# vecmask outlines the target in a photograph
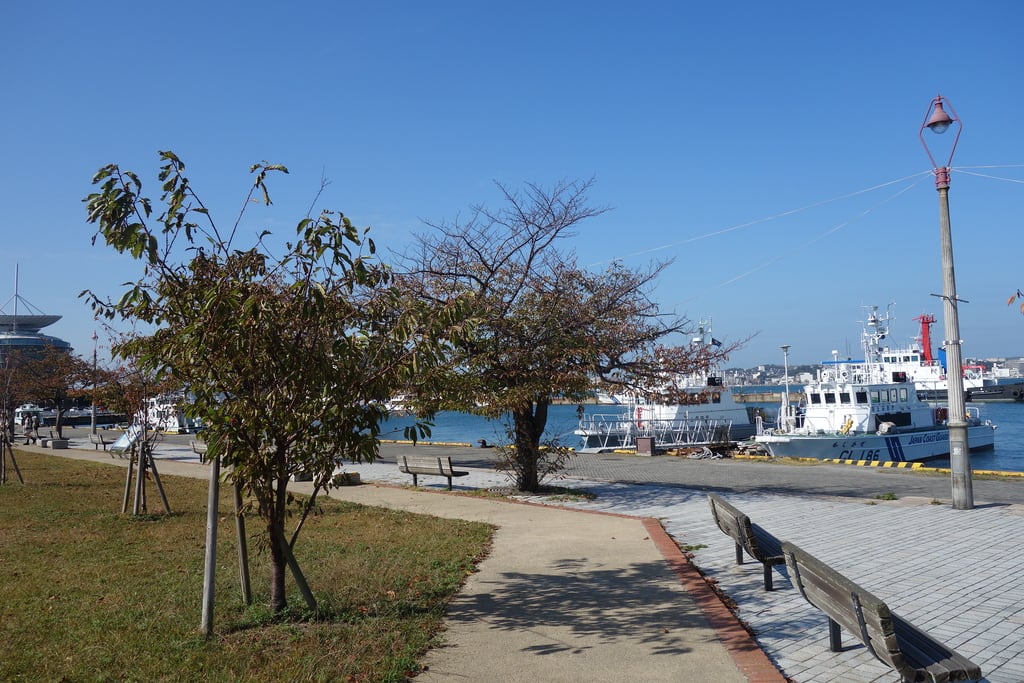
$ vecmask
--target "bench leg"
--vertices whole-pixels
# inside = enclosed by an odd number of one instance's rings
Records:
[[[769,563],[763,563],[763,571],[764,587],[765,591],[773,591],[773,586],[772,565]]]
[[[418,477],[416,473],[412,473],[412,474],[414,481],[414,487],[418,487]]]
[[[833,652],[842,652],[842,644],[840,627],[837,622],[830,618],[828,618],[829,628],[829,636],[830,650]]]
[[[453,490],[453,478],[449,476],[448,478],[447,476],[448,484],[448,490],[451,491]]]
[[[744,563],[743,558],[743,549],[741,543],[736,543],[735,546],[736,564],[740,565]]]

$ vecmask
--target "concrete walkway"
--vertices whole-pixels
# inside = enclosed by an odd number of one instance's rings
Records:
[[[574,682],[579,681],[685,681],[714,683],[783,680],[765,658],[750,657],[761,653],[747,640],[748,652],[736,661],[701,608],[673,570],[682,559],[673,544],[667,559],[656,540],[670,542],[657,523],[616,515],[587,514],[555,508],[474,497],[422,492],[385,486],[365,485],[332,490],[331,496],[360,503],[439,516],[486,522],[498,526],[491,552],[452,603],[446,618],[445,646],[429,652],[423,662],[428,669],[416,681]],[[731,633],[733,640],[746,634]]]

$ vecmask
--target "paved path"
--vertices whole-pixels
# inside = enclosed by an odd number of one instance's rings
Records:
[[[826,620],[790,587],[785,568],[777,568],[776,591],[762,591],[760,564],[735,565],[733,545],[712,523],[705,496],[708,488],[726,489],[726,498],[780,538],[791,540],[882,597],[902,616],[980,665],[988,683],[1022,683],[1024,670],[1024,505],[988,502],[977,494],[975,510],[959,511],[930,497],[906,496],[894,501],[859,498],[851,490],[839,496],[798,489],[803,468],[792,468],[793,485],[764,492],[753,486],[686,485],[569,479],[560,483],[596,494],[595,500],[559,500],[559,507],[658,519],[678,544],[693,550],[698,567],[736,603],[739,617],[755,631],[758,644],[784,675],[800,683],[893,681],[893,673],[858,645],[838,654],[829,652]],[[761,673],[726,664],[713,642],[724,643],[728,635],[708,636],[692,608],[695,591],[665,581],[664,567],[672,566],[671,557],[659,562],[631,528],[616,516],[568,515],[561,511],[540,523],[529,517],[502,520],[495,552],[454,603],[448,619],[450,647],[430,653],[431,680],[484,680],[516,673],[527,651],[556,671],[574,671],[571,662],[593,654],[594,680],[659,680],[636,672],[646,661],[654,673],[677,658],[657,656],[669,652],[691,662],[687,676],[698,670],[708,675],[671,680],[730,680],[741,669],[751,682]],[[496,508],[533,510],[537,508],[389,487],[367,486],[341,490],[338,495],[435,514],[487,519]],[[410,485],[411,476],[400,473],[392,461],[345,467],[370,482]],[[504,476],[481,466],[456,482],[457,491],[508,485]],[[160,458],[194,472],[197,458],[186,447],[166,444]],[[630,626],[671,618],[673,609],[680,611],[667,633],[630,634]],[[441,492],[447,484],[443,478],[420,477],[423,490]],[[599,518],[597,529],[577,530],[568,519]],[[601,647],[626,649],[640,656],[600,657]],[[460,649],[479,660],[480,670],[460,659]],[[533,675],[525,671],[518,680],[570,680]],[[623,592],[630,588],[651,585],[650,594]],[[580,547],[571,539],[596,533]],[[524,570],[531,556],[547,558]],[[651,621],[638,617],[648,612],[658,618]],[[729,462],[729,473],[745,465]],[[712,653],[701,661],[700,646]],[[529,529],[545,529],[533,539]],[[746,476],[761,465],[750,463]],[[614,466],[629,467],[629,459]]]
[[[1024,674],[1024,505],[978,503],[974,510],[961,511],[933,503],[931,498],[904,498],[893,501],[844,497],[767,494],[752,491],[728,493],[727,499],[777,536],[791,541],[836,567],[883,599],[900,615],[980,665],[988,683],[1022,683]],[[733,543],[717,529],[710,515],[705,491],[678,485],[616,483],[569,479],[559,483],[596,494],[594,501],[559,501],[560,506],[656,518],[680,545],[694,549],[694,563],[737,603],[739,617],[755,631],[758,643],[786,676],[801,683],[891,682],[894,674],[858,645],[838,655],[829,651],[826,620],[791,587],[785,567],[777,569],[776,591],[763,592],[760,564],[735,565]],[[354,466],[366,480],[409,484],[409,476],[401,474],[392,463]],[[492,471],[478,470],[458,483],[457,489],[507,485],[507,480]],[[443,488],[445,481],[422,479],[431,488]]]
[[[428,670],[414,679],[425,682],[497,680],[522,683],[596,681],[690,681],[694,683],[736,683],[783,680],[764,658],[760,663],[762,675],[746,677],[695,600],[683,586],[651,537],[662,532],[656,521],[651,529],[634,517],[602,515],[474,497],[420,492],[402,488],[365,485],[332,490],[331,496],[366,504],[491,523],[498,527],[491,552],[446,611],[445,646],[431,650],[423,661]],[[742,664],[753,674],[759,665],[747,659]]]

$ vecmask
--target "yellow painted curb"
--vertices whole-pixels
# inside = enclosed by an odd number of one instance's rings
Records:
[[[942,474],[952,473],[950,468],[929,467],[924,462],[900,462],[884,461],[886,462],[853,460],[803,458],[793,458],[803,462],[826,462],[830,464],[841,464],[865,467],[905,468],[917,471]],[[988,470],[972,470],[972,475],[982,475],[1016,477],[1024,477],[1024,472]]]
[[[399,440],[379,439],[380,443],[412,445],[439,446],[472,447],[471,443],[457,442],[422,441],[414,442],[410,440]]]

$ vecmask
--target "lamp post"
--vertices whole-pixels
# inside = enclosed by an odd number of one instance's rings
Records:
[[[95,330],[92,336],[94,342],[93,365],[92,381],[91,422],[91,434],[95,435],[97,433],[96,404],[96,392],[97,370],[97,343],[98,337]]]
[[[957,307],[959,302],[957,298],[948,201],[951,163],[963,126],[948,100],[939,95],[932,100],[919,131],[919,138],[932,164],[939,201],[941,248],[943,280],[944,331],[947,368],[948,421],[953,508],[965,510],[974,508],[969,448],[963,384],[961,344]],[[945,164],[941,167],[936,162],[923,135],[926,129],[941,135],[955,124],[956,132]]]
[[[785,426],[787,430],[791,428],[790,392],[788,372],[788,352],[791,346],[787,344],[780,347],[784,355],[784,394],[782,402],[783,414],[785,421]]]

